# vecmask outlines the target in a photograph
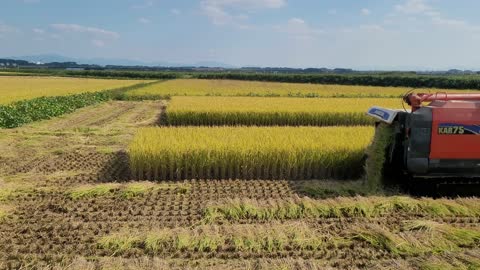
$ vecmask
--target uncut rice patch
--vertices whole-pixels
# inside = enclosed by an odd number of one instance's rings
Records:
[[[263,97],[304,97],[308,98],[331,97],[347,98],[348,97],[371,98],[400,98],[410,89],[403,87],[385,87],[350,85],[333,85],[321,84],[299,83],[266,82],[252,81],[226,80],[186,79],[167,80],[166,81],[140,89],[130,91],[126,94],[132,98],[144,96],[157,96],[161,97],[178,96],[240,96]],[[476,90],[425,89],[417,89],[418,92],[465,92],[471,92]]]
[[[166,124],[176,126],[183,126],[192,125],[196,126],[235,125],[280,126],[326,126],[349,125],[373,125],[374,119],[366,115],[367,110],[373,105],[382,106],[388,108],[402,108],[401,100],[385,98],[340,98],[336,99],[328,98],[309,99],[305,98],[282,98],[260,97],[173,97],[167,108]]]
[[[313,179],[332,178],[339,179],[359,177],[363,173],[364,153],[366,148],[370,142],[374,132],[373,127],[217,127],[173,127],[161,128],[142,128],[136,135],[130,145],[128,150],[133,176],[138,179],[161,180],[190,179]]]

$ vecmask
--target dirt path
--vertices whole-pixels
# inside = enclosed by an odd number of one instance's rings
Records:
[[[302,222],[317,235],[330,236],[344,240],[330,243],[321,248],[300,250],[287,246],[280,250],[244,251],[232,250],[228,243],[217,250],[200,250],[177,246],[178,250],[158,253],[156,257],[143,245],[134,245],[121,253],[113,253],[98,243],[107,236],[127,231],[133,236],[146,232],[182,228],[187,232],[205,224],[205,212],[208,205],[235,199],[260,201],[266,205],[288,202],[301,197],[297,183],[286,181],[242,180],[162,182],[154,184],[135,186],[129,178],[128,162],[125,150],[137,128],[158,123],[163,102],[110,102],[101,105],[85,108],[69,115],[11,130],[0,130],[0,269],[55,267],[59,268],[96,269],[107,267],[114,269],[129,267],[147,269],[185,268],[242,269],[319,269],[326,267],[345,269],[368,268],[398,268],[409,269],[419,264],[417,256],[405,257],[362,242],[341,242],[349,237],[347,232],[355,231],[360,226],[372,224],[396,231],[405,220],[427,219],[417,215],[388,215],[371,218],[312,218],[279,222],[286,225]],[[210,224],[215,231],[244,226],[253,230],[274,227],[271,222],[240,217],[236,222],[219,222]],[[480,219],[476,215],[465,217],[460,215],[430,218],[434,222],[450,224],[463,228],[480,228]],[[448,258],[471,258],[479,254],[479,245],[471,249],[459,249]],[[437,260],[437,255],[423,254],[421,260]],[[118,240],[117,245],[129,244]]]

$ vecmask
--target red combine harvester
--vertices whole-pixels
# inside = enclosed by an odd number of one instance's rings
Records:
[[[414,179],[423,178],[443,179],[442,181],[434,180],[438,183],[448,183],[461,181],[463,183],[479,183],[480,175],[480,94],[451,94],[443,93],[427,94],[423,93],[417,94],[411,93],[404,96],[403,100],[411,107],[411,111],[403,110],[393,110],[376,107],[370,108],[367,114],[385,123],[394,127],[394,138],[388,149],[386,164],[390,170],[398,170]]]

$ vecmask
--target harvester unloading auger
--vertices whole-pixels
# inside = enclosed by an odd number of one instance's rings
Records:
[[[367,114],[377,119],[379,125],[388,125],[393,132],[391,141],[387,148],[385,165],[391,174],[393,170],[398,174],[413,180],[422,179],[432,179],[438,183],[479,183],[480,177],[480,94],[452,94],[442,93],[428,94],[422,93],[418,94],[410,93],[403,97],[404,102],[411,106],[411,110],[394,110],[377,107],[370,108]],[[423,105],[429,101],[429,105]]]

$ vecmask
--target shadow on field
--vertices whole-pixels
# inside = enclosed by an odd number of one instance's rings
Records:
[[[161,111],[159,115],[158,116],[157,120],[155,121],[155,125],[159,126],[166,125],[167,125],[167,107],[166,105],[162,105],[161,107]]]
[[[291,180],[287,182],[292,191],[300,196],[307,196],[312,198],[321,199],[340,197],[365,196],[370,194],[364,184],[363,180]]]
[[[438,198],[445,197],[449,198],[466,197],[476,197],[480,196],[480,185],[469,181],[460,181],[447,183],[440,180],[432,179],[428,181],[407,182],[385,187],[375,192],[369,190],[362,180],[296,180],[288,181],[291,190],[300,196],[307,196],[312,198],[321,199],[340,197],[369,196],[402,196],[425,197]]]
[[[100,182],[110,182],[114,181],[116,182],[129,180],[131,173],[129,166],[128,156],[127,152],[122,150],[111,154],[108,160],[100,169],[98,173],[98,178]]]
[[[427,181],[418,181],[412,180],[406,187],[406,192],[414,196],[423,197],[434,197],[432,198],[447,197],[453,198],[458,197],[476,197],[480,196],[480,184],[475,181],[467,179],[458,179],[454,181],[445,182],[445,180],[437,179],[431,179]]]

